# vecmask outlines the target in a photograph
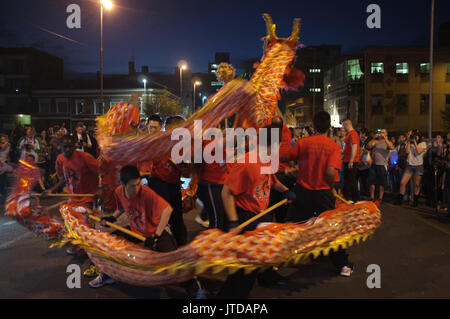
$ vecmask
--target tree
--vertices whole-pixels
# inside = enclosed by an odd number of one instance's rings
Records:
[[[148,102],[146,107],[144,111],[147,116],[157,113],[164,118],[168,116],[181,114],[186,115],[186,108],[179,99],[166,90],[163,90],[163,92],[152,96],[151,101]]]

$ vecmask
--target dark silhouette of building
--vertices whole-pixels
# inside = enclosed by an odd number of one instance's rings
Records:
[[[5,130],[11,130],[18,124],[30,124],[32,111],[32,90],[42,83],[48,81],[63,81],[63,59],[30,47],[23,47],[21,48],[0,48],[0,129]]]

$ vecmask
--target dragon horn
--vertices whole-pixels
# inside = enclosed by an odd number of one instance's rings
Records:
[[[294,18],[293,28],[291,36],[290,35],[289,40],[293,41],[298,42],[299,38],[299,36],[301,20],[300,18],[296,18],[295,20]]]
[[[269,42],[275,39],[277,39],[276,32],[275,33],[276,26],[277,25],[273,24],[272,19],[269,14],[266,13],[263,15],[266,22],[267,32],[267,41]]]

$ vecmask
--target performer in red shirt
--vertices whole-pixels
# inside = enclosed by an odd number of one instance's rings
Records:
[[[223,157],[223,161],[221,162],[206,163],[201,164],[198,170],[198,180],[199,178],[197,194],[204,205],[203,209],[207,214],[209,222],[209,228],[218,228],[224,231],[227,231],[227,221],[221,195],[223,185],[228,174],[227,172],[225,148],[223,144],[223,140],[218,141],[214,140],[212,141],[208,141],[204,144],[204,148],[208,145],[215,148],[212,151],[213,154],[217,149],[217,143],[222,143]]]
[[[250,152],[256,152],[257,148],[254,149],[245,154],[245,163],[236,163],[232,165],[229,173],[225,180],[222,192],[222,198],[227,216],[229,220],[229,226],[230,232],[239,233],[241,230],[237,228],[238,225],[250,219],[268,207],[271,189],[284,193],[288,199],[292,194],[287,187],[280,183],[274,175],[261,174],[261,167],[264,167],[257,154],[257,163],[249,163]],[[218,298],[247,298],[258,276],[265,282],[267,277],[273,281],[280,281],[280,276],[271,269],[270,269],[258,275],[258,270],[254,271],[246,276],[242,269],[232,275],[228,276],[224,285],[218,295]],[[247,231],[256,229],[257,225],[262,222],[271,222],[273,217],[268,214],[246,226],[243,230]],[[270,156],[271,135],[269,125],[267,153]],[[271,279],[275,277],[279,277],[274,280]],[[261,142],[258,147],[262,147]]]
[[[289,162],[282,162],[279,159],[279,167],[278,171],[275,175],[280,182],[291,190],[293,191],[296,179],[297,168],[291,166]],[[281,128],[280,132],[281,140],[279,150],[279,158],[288,154],[291,147],[292,141],[292,135],[290,130],[283,121],[283,118],[280,116],[273,119],[273,124],[279,126]],[[288,206],[284,205],[279,207],[272,212],[276,222],[283,222],[287,214]],[[283,199],[282,194],[278,192],[271,192],[269,206],[271,206],[277,203]]]
[[[172,206],[173,210],[169,223],[174,236],[178,245],[181,246],[187,244],[187,230],[183,218],[182,209],[181,176],[181,168],[169,159],[164,161],[155,161],[152,166],[151,176],[148,181],[148,186],[154,191],[168,202]],[[185,120],[179,116],[168,117],[166,121],[166,128]]]
[[[147,238],[144,244],[146,247],[161,252],[166,252],[176,250],[177,246],[172,236],[165,230],[172,212],[172,207],[162,198],[149,188],[141,185],[141,179],[138,168],[134,166],[124,166],[120,172],[120,177],[121,185],[115,189],[114,194],[117,204],[115,212],[110,216],[102,218],[102,224],[105,225],[105,220],[114,223],[123,212],[128,215],[130,223],[129,229]],[[96,288],[100,287],[106,284],[111,284],[115,281],[105,274],[101,274],[89,283],[91,287]],[[124,237],[128,240],[137,243],[139,240],[117,231],[113,233]]]
[[[345,198],[357,202],[359,199],[359,194],[357,180],[357,169],[359,162],[359,155],[360,141],[358,133],[353,128],[351,120],[347,119],[348,120],[343,121],[343,127],[347,133],[345,141],[344,154],[344,160],[343,158],[344,166],[344,181],[343,194]]]
[[[71,194],[96,194],[98,189],[98,179],[99,169],[97,160],[93,156],[88,153],[79,151],[76,150],[77,139],[73,136],[68,135],[63,138],[63,154],[60,154],[57,158],[55,166],[56,172],[60,182],[44,193],[51,193],[56,189],[65,184]],[[70,196],[69,203],[76,205],[84,206],[92,208],[94,201],[94,197],[87,197],[79,198]]]
[[[318,134],[302,139],[296,143],[289,153],[286,159],[293,160],[298,160],[299,166],[299,171],[297,181],[295,188],[296,199],[290,207],[286,221],[289,222],[302,222],[320,214],[325,211],[335,209],[335,198],[332,191],[337,174],[335,173],[342,167],[340,147],[327,136],[331,121],[330,116],[326,111],[319,111],[314,118],[314,127]],[[353,265],[349,263],[345,250],[341,249],[336,252],[330,251],[330,257],[334,265],[339,269],[342,276],[349,276],[353,270]]]

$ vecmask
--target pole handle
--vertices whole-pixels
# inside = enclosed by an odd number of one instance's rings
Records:
[[[251,223],[258,219],[277,208],[282,205],[288,202],[288,199],[285,199],[281,201],[268,208],[257,215],[248,220],[241,224],[236,228],[241,229],[242,229]]]
[[[146,238],[145,237],[138,234],[127,229],[110,222],[106,221],[106,225],[120,231],[125,233],[144,242],[145,242]],[[92,214],[87,215],[92,219],[98,222],[102,221],[100,220],[102,219]]]

